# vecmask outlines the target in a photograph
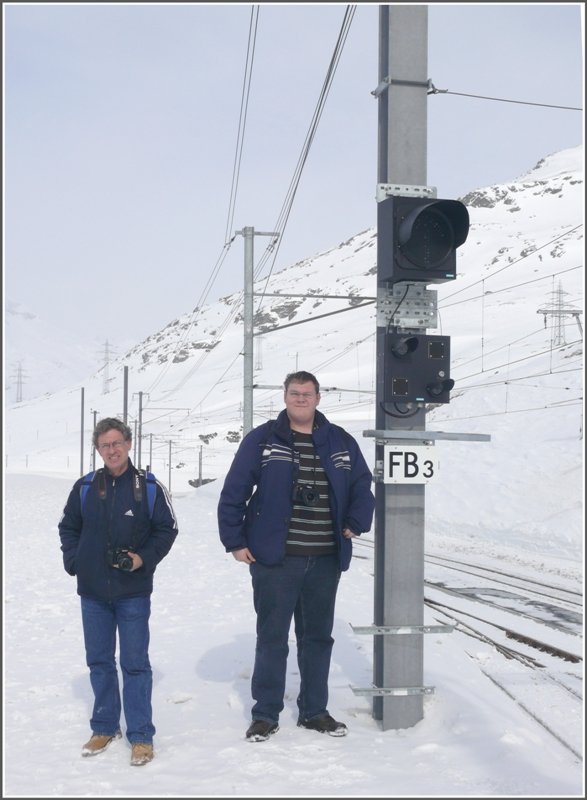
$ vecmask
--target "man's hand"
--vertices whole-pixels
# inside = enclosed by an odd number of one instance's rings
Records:
[[[348,539],[353,538],[354,538],[358,535],[352,531],[348,528],[344,528],[342,532],[344,537]]]
[[[247,547],[231,552],[235,560],[250,564],[256,561],[249,549]]]
[[[128,571],[132,572],[140,568],[143,564],[143,560],[141,556],[134,552],[128,551],[128,556],[132,559],[133,563],[133,567]],[[118,564],[111,565],[118,570],[119,568]]]
[[[132,558],[133,564],[131,571],[134,571],[140,568],[143,564],[143,559],[139,554],[129,551],[128,555]]]

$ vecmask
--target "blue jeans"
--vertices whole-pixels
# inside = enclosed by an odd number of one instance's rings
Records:
[[[90,680],[95,699],[90,724],[93,733],[104,735],[113,735],[120,730],[121,705],[116,660],[116,633],[118,629],[123,687],[122,699],[127,728],[126,736],[130,743],[141,742],[151,743],[156,730],[152,722],[152,672],[148,656],[149,638],[150,596],[145,596],[107,601],[81,598],[82,620],[87,664],[90,670]]]
[[[287,556],[281,565],[265,566],[255,561],[250,565],[257,622],[257,636],[254,668],[251,685],[253,699],[252,718],[277,722],[283,709],[288,655],[289,651],[288,641],[291,622],[294,617],[300,685],[297,701],[300,718],[308,719],[326,711],[328,699],[328,679],[333,642],[332,633],[336,595],[340,576],[339,555]]]

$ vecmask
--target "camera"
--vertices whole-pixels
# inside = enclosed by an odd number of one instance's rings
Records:
[[[314,486],[308,485],[303,485],[295,484],[292,498],[295,503],[311,507],[318,505],[319,501],[319,495]]]
[[[131,571],[133,567],[133,560],[129,554],[129,548],[117,548],[117,549],[108,551],[111,565],[118,568],[123,571]]]

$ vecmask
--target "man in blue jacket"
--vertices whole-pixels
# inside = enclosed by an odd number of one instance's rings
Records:
[[[336,595],[341,572],[348,569],[352,554],[352,538],[371,529],[375,500],[371,488],[372,476],[356,440],[344,429],[329,422],[317,408],[320,401],[319,383],[312,373],[301,371],[287,375],[284,386],[285,409],[273,420],[252,430],[242,441],[227,474],[217,507],[220,541],[236,560],[248,565],[252,579],[257,636],[254,668],[251,685],[254,703],[246,739],[253,742],[264,741],[279,730],[279,715],[284,707],[289,628],[294,619],[300,682],[298,698],[298,726],[339,737],[347,734],[347,725],[334,719],[327,710],[329,670],[333,643],[332,633]]]
[[[92,736],[82,749],[82,756],[92,756],[104,751],[113,739],[121,736],[120,725],[121,703],[115,654],[118,634],[123,685],[122,702],[127,727],[126,736],[131,745],[131,765],[140,766],[152,760],[155,729],[152,720],[152,672],[148,654],[149,638],[150,597],[153,590],[153,576],[157,565],[168,553],[179,531],[167,489],[155,479],[155,497],[151,510],[145,474],[134,467],[129,458],[132,438],[131,429],[119,419],[107,418],[97,423],[93,435],[93,443],[104,461],[104,468],[94,472],[89,487],[85,478],[77,480],[71,491],[58,526],[65,570],[77,579],[77,591],[81,598],[81,608],[86,657],[94,699],[93,713],[90,721]]]

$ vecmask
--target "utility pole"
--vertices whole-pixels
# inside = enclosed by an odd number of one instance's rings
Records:
[[[428,10],[426,5],[379,6],[379,82],[387,85],[378,98],[379,141],[378,146],[378,184],[391,184],[425,186],[427,178],[427,60]],[[382,626],[412,626],[415,630],[423,625],[424,547],[424,484],[410,485],[377,483],[375,487],[376,505],[375,532],[375,587],[374,624]],[[423,718],[423,637],[417,633],[399,635],[374,635],[374,683],[376,687],[395,688],[413,687],[414,693],[403,696],[373,695],[373,717],[382,721],[382,729],[411,727]],[[423,430],[425,426],[425,411],[422,407],[406,419],[388,416],[383,409],[385,397],[383,359],[389,327],[377,321],[376,425],[377,430],[401,429]],[[383,461],[383,445],[376,444],[376,460]]]
[[[141,391],[138,392],[139,400],[138,425],[138,436],[137,441],[138,449],[137,456],[136,465],[140,470],[141,466],[142,450],[142,422],[143,400],[143,396],[145,393]]]
[[[92,470],[95,470],[96,466],[96,447],[93,440],[93,434],[92,437]],[[91,410],[93,417],[93,430],[95,430],[97,422],[97,410]]]
[[[107,339],[105,343],[104,356],[103,379],[103,394],[109,393],[109,343]]]
[[[235,235],[241,235],[245,238],[244,259],[244,310],[243,385],[243,437],[253,428],[253,298],[254,274],[254,236],[264,236],[279,237],[278,233],[255,231],[254,227],[245,227],[240,231],[236,231]]]
[[[81,389],[81,410],[80,433],[80,476],[84,476],[84,424],[85,390],[83,386]]]
[[[137,465],[140,470],[141,466],[142,439],[142,405],[143,393],[141,390],[139,393],[139,408],[138,431],[138,461]]]
[[[536,313],[542,313],[544,316],[544,325],[547,326],[547,316],[553,317],[553,324],[551,334],[551,348],[566,344],[564,328],[562,321],[565,316],[573,316],[577,323],[581,337],[583,337],[583,331],[580,319],[582,311],[567,305],[564,301],[562,297],[568,293],[563,291],[562,282],[559,281],[558,288],[553,294],[553,301],[549,306],[538,309]]]
[[[474,434],[449,434],[425,431],[425,403],[447,403],[454,382],[450,377],[449,337],[425,335],[426,328],[437,326],[436,292],[425,289],[426,285],[456,278],[456,248],[465,241],[469,227],[469,213],[460,201],[436,199],[436,189],[426,186],[427,114],[427,6],[413,5],[380,6],[379,84],[373,93],[379,104],[377,212],[377,322],[376,431],[364,431],[365,436],[375,436],[375,551],[374,624],[353,630],[374,636],[373,688],[352,690],[373,697],[373,717],[381,722],[382,730],[412,727],[423,718],[423,697],[434,690],[423,682],[423,633],[448,633],[453,626],[424,626],[424,485],[436,472],[434,456],[430,452],[435,439],[451,438],[488,439]]]
[[[263,337],[259,335],[257,342],[257,347],[255,361],[255,369],[260,371],[263,367],[262,351]]]
[[[125,425],[127,425],[128,409],[128,366],[124,366],[123,392],[123,421]]]
[[[16,402],[18,403],[22,402],[23,396],[23,383],[24,375],[22,365],[22,361],[19,361],[18,363],[16,376],[12,376],[16,378]]]

